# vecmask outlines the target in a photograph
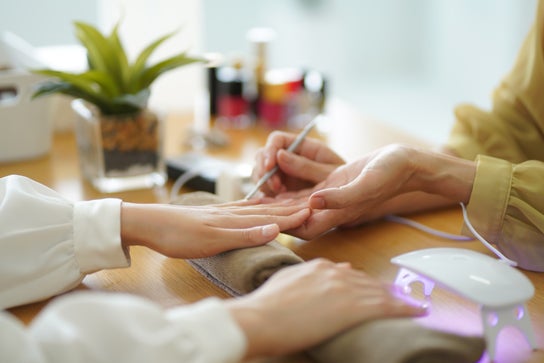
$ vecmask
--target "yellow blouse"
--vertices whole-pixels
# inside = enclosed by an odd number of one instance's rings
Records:
[[[524,42],[512,70],[502,81],[493,94],[493,106],[489,112],[470,105],[462,105],[455,109],[456,121],[446,146],[463,158],[477,160],[477,172],[468,207],[469,218],[477,231],[485,238],[496,245],[508,257],[518,262],[520,267],[531,270],[544,271],[544,36],[544,0],[539,0],[535,22]]]

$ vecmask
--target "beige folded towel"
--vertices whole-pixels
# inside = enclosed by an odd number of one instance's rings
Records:
[[[317,363],[376,363],[380,362],[395,363],[454,363],[477,362],[481,357],[485,349],[485,341],[482,337],[458,335],[428,328],[420,325],[411,319],[403,318],[396,319],[381,319],[366,322],[355,327],[312,349],[307,352]]]
[[[212,257],[187,260],[193,267],[210,280],[233,296],[243,295],[254,290],[260,286],[271,276],[280,269],[287,266],[303,262],[301,258],[275,241],[273,241],[265,245],[252,248],[247,248],[220,254]]]
[[[187,260],[195,269],[215,284],[233,296],[238,296],[246,294],[261,286],[269,277],[281,268],[303,262],[303,259],[276,241],[272,241],[268,244],[251,248],[240,249],[220,254],[212,257]],[[193,192],[195,193],[182,194],[173,204],[200,205],[217,204],[223,202],[216,195],[205,192]]]
[[[479,336],[463,336],[424,327],[409,318],[382,319],[365,322],[307,351],[307,354],[319,363],[461,363],[478,362],[485,349],[485,340]],[[304,261],[289,249],[275,241],[263,246],[235,250],[223,253],[213,257],[188,260],[196,269],[215,284],[234,296],[246,294],[254,290],[264,283],[273,273],[286,266]],[[217,196],[203,192],[183,194],[174,204],[199,205],[221,203]]]

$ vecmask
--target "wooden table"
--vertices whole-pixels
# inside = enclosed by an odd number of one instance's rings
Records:
[[[335,261],[349,261],[355,267],[387,281],[393,281],[398,269],[389,262],[392,257],[412,250],[440,246],[462,247],[490,254],[479,242],[453,242],[432,236],[403,225],[383,221],[352,229],[332,232],[314,240],[303,242],[285,236],[281,241],[306,260],[318,257],[326,257]],[[226,293],[206,280],[183,260],[168,258],[147,249],[135,247],[131,249],[132,266],[127,269],[101,271],[86,277],[78,289],[127,292],[148,298],[166,307],[194,302],[209,296],[227,297]],[[52,150],[47,156],[34,160],[0,165],[0,176],[17,173],[25,175],[45,184],[74,200],[82,200],[106,197],[118,197],[127,201],[147,203],[164,201],[171,184],[155,190],[142,190],[104,195],[99,193],[80,177],[75,140],[71,132],[55,134]],[[330,122],[327,128],[319,130],[319,136],[325,138],[330,145],[348,160],[375,148],[393,142],[401,142],[422,145],[421,141],[378,122],[362,117],[345,104],[335,100],[329,107]],[[432,309],[430,315],[420,319],[422,324],[459,333],[478,334],[482,332],[478,306],[458,296],[436,287],[432,297]],[[212,155],[251,162],[256,149],[264,144],[269,130],[256,128],[249,130],[227,130],[232,145],[225,149],[207,150]],[[499,335],[498,352],[499,362],[544,362],[544,354],[539,351],[531,352],[523,336],[516,329],[506,329]],[[528,304],[539,348],[544,346],[544,274],[523,271],[536,287],[536,293]],[[460,209],[455,208],[414,215],[413,219],[432,227],[452,233],[459,233],[463,222]],[[183,143],[186,129],[191,123],[190,115],[174,115],[167,119],[166,155],[177,155],[187,150]],[[46,305],[46,301],[10,309],[13,314],[27,323]],[[302,354],[287,357],[257,360],[261,362],[311,362]]]

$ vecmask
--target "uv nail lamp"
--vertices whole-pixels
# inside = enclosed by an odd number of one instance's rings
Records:
[[[422,283],[425,296],[429,297],[436,283],[440,286],[479,304],[484,334],[487,345],[487,351],[490,359],[494,361],[496,350],[496,340],[501,329],[509,325],[518,328],[524,335],[531,348],[536,349],[536,343],[526,303],[534,294],[534,286],[526,276],[516,269],[497,259],[474,251],[458,248],[432,248],[410,252],[393,258],[391,262],[401,267],[395,279],[395,284],[407,289],[411,283],[418,281]]]

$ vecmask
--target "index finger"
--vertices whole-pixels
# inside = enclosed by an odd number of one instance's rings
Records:
[[[344,160],[324,144],[321,140],[307,136],[296,149],[294,153],[317,162],[326,163],[343,163]],[[297,136],[296,134],[280,131],[273,131],[270,135],[264,148],[265,165],[268,171],[276,165],[277,152],[282,149],[286,150],[295,140]]]
[[[269,136],[263,151],[264,161],[263,163],[265,168],[267,171],[273,168],[277,163],[276,158],[277,152],[281,149],[287,149],[294,141],[296,137],[296,134],[280,131],[273,131]]]

